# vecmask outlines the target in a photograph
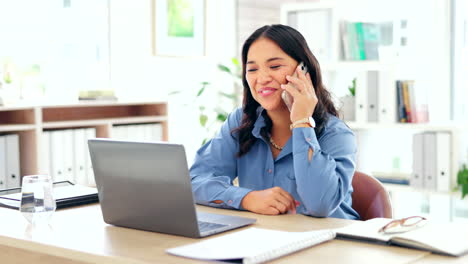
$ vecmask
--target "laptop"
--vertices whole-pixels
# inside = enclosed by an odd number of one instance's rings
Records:
[[[196,238],[203,237],[252,224],[256,221],[256,219],[200,212],[196,211],[190,178],[184,149],[183,145],[160,142],[136,142],[105,139],[89,139],[88,144],[103,217],[106,223],[118,226]]]

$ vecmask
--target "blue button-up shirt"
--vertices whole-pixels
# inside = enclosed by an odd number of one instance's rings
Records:
[[[248,153],[240,157],[235,156],[239,150],[239,144],[237,134],[230,131],[240,126],[243,110],[239,108],[230,114],[217,135],[198,150],[190,172],[196,203],[217,207],[241,209],[241,202],[245,195],[254,190],[262,190],[278,186],[291,194],[301,204],[297,209],[298,213],[319,217],[331,217],[351,219],[359,219],[359,215],[351,206],[352,200],[351,196],[353,189],[351,183],[355,168],[356,143],[354,134],[341,120],[331,114],[325,126],[318,139],[313,128],[293,128],[292,135],[278,156],[274,159],[269,144],[260,134],[260,129],[266,125],[261,112],[265,110],[259,106],[258,116],[251,134],[257,138]],[[233,180],[237,177],[239,182],[239,187],[232,185]],[[310,161],[308,156],[309,148],[313,149],[313,155]],[[214,203],[215,200],[222,200],[221,204]]]

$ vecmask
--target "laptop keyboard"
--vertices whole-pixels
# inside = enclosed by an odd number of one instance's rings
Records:
[[[204,232],[209,231],[215,229],[216,229],[227,226],[228,225],[214,223],[201,221],[198,221],[198,224],[200,232]]]

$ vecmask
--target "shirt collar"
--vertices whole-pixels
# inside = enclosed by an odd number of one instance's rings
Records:
[[[252,135],[257,138],[261,139],[265,141],[266,144],[270,144],[268,142],[263,139],[263,138],[260,133],[261,129],[265,126],[265,120],[262,114],[265,110],[263,107],[259,106],[257,109],[257,119],[254,124],[254,127],[252,131]],[[287,142],[283,149],[276,159],[276,161],[277,161],[291,153],[292,153],[292,135],[289,140]]]
[[[265,122],[264,118],[262,114],[265,110],[263,107],[259,106],[256,111],[257,115],[257,119],[254,124],[254,126],[252,130],[252,135],[256,137],[257,138],[262,138],[261,134],[260,133],[261,129],[265,126]]]

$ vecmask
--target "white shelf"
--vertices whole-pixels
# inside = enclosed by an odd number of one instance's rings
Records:
[[[323,62],[321,65],[322,70],[327,71],[352,71],[356,72],[363,71],[386,71],[395,69],[395,64],[390,62],[370,61],[364,60],[362,61],[347,61],[327,62]]]
[[[112,120],[111,121],[112,124],[128,124],[147,123],[154,123],[167,121],[167,116],[141,116],[143,117],[138,117],[120,118]]]
[[[150,123],[154,123],[167,121],[167,116],[143,116],[141,117],[128,117],[118,118],[104,119],[86,120],[64,121],[44,122],[42,127],[45,129],[63,128],[72,127],[82,127],[103,125],[124,124]]]
[[[21,175],[37,174],[44,164],[41,164],[43,147],[41,141],[45,129],[71,129],[83,127],[94,127],[96,131],[96,137],[110,137],[113,124],[161,123],[162,133],[162,139],[166,141],[168,137],[167,120],[167,103],[159,101],[154,102],[140,101],[124,101],[116,102],[94,101],[76,102],[69,104],[41,104],[33,105],[22,102],[17,105],[0,106],[0,132],[11,132],[20,134],[20,171]]]
[[[0,125],[0,132],[5,132],[22,131],[33,130],[35,129],[35,125],[31,124],[14,124],[12,125]]]
[[[390,129],[408,129],[430,131],[452,131],[455,129],[461,129],[465,128],[466,130],[467,125],[462,124],[458,123],[442,123],[438,124],[426,123],[374,123],[366,122],[368,123],[352,122],[345,122],[349,127],[354,130]]]
[[[383,184],[388,192],[393,192],[391,191],[400,192],[415,192],[428,195],[442,195],[453,196],[453,197],[461,199],[461,192],[460,190],[452,191],[454,190],[447,191],[427,190],[428,189],[415,188],[409,185],[398,184],[384,183]]]

